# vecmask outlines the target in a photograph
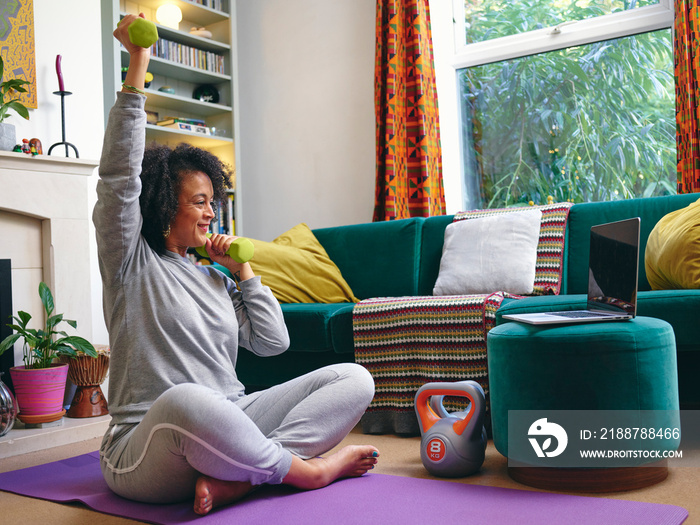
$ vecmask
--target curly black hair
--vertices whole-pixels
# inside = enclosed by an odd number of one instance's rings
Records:
[[[226,196],[226,189],[231,187],[230,176],[233,170],[212,153],[182,142],[173,149],[167,145],[152,143],[145,148],[141,174],[142,190],[139,198],[143,221],[141,232],[151,248],[162,256],[166,251],[164,234],[177,213],[179,192],[183,175],[194,172],[203,172],[210,178],[213,188],[213,200],[217,203],[222,203]]]

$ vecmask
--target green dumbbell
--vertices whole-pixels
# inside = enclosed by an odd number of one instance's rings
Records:
[[[239,263],[244,263],[252,259],[254,252],[254,245],[248,238],[237,238],[230,245],[226,253],[229,256],[235,261]],[[204,245],[196,248],[197,253],[203,257],[209,257],[209,256]],[[207,233],[207,237],[211,237],[211,233]]]
[[[152,22],[142,18],[138,17],[129,25],[128,30],[129,38],[132,43],[143,48],[150,48],[159,38],[156,25]],[[120,19],[117,25],[121,23]]]

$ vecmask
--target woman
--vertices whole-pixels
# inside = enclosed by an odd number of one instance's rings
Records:
[[[320,488],[341,477],[362,475],[377,463],[378,450],[371,446],[346,447],[326,458],[317,457],[337,445],[357,422],[373,397],[373,381],[364,368],[353,364],[333,365],[267,390],[247,395],[234,370],[239,345],[261,356],[280,354],[288,347],[288,336],[278,302],[246,263],[240,265],[225,254],[234,237],[216,234],[207,240],[206,233],[214,214],[211,203],[222,196],[227,172],[218,159],[204,151],[189,146],[145,148],[144,79],[151,52],[130,43],[127,30],[136,17],[128,14],[113,34],[130,53],[130,63],[123,87],[110,114],[99,171],[98,202],[94,211],[106,322],[110,337],[111,352],[109,401],[112,420],[101,447],[101,469],[110,488],[124,497],[147,502],[167,503],[194,498],[194,512],[206,515],[212,508],[238,500],[259,484],[286,484],[305,489]],[[193,265],[186,257],[187,248],[204,245],[211,258],[237,276],[238,284],[212,268]]]

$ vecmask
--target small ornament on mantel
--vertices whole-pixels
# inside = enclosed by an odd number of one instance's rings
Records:
[[[42,144],[40,140],[36,138],[29,139],[23,138],[21,144],[17,144],[13,150],[15,152],[19,152],[24,153],[30,155],[39,155],[43,154]]]
[[[29,140],[30,150],[31,154],[36,155],[41,155],[43,154],[43,150],[41,141],[37,138],[33,138]]]
[[[71,92],[65,91],[63,77],[61,69],[61,55],[57,55],[56,60],[56,71],[58,79],[59,91],[53,92],[53,94],[61,96],[61,114],[62,136],[62,142],[56,143],[51,146],[48,151],[48,155],[51,155],[53,148],[59,145],[64,145],[66,157],[69,157],[69,152],[68,148],[71,147],[74,151],[77,159],[79,157],[78,150],[74,145],[66,141],[65,136],[65,106],[64,102],[65,96],[71,95]]]

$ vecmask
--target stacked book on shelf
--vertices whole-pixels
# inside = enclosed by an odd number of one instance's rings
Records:
[[[219,233],[229,235],[235,235],[234,206],[234,195],[230,193],[222,203],[218,207],[216,211],[216,218],[210,224],[210,231],[213,233]]]
[[[190,46],[167,40],[161,38],[151,47],[151,54],[156,57],[175,62],[179,64],[219,74],[225,74],[225,62],[223,56],[212,52],[203,50]]]
[[[157,125],[161,127],[173,129],[206,135],[211,135],[211,131],[209,127],[207,127],[204,120],[188,118],[166,117],[163,119],[158,121]]]
[[[223,0],[188,0],[192,3],[195,3],[213,9],[221,11],[223,10]]]

